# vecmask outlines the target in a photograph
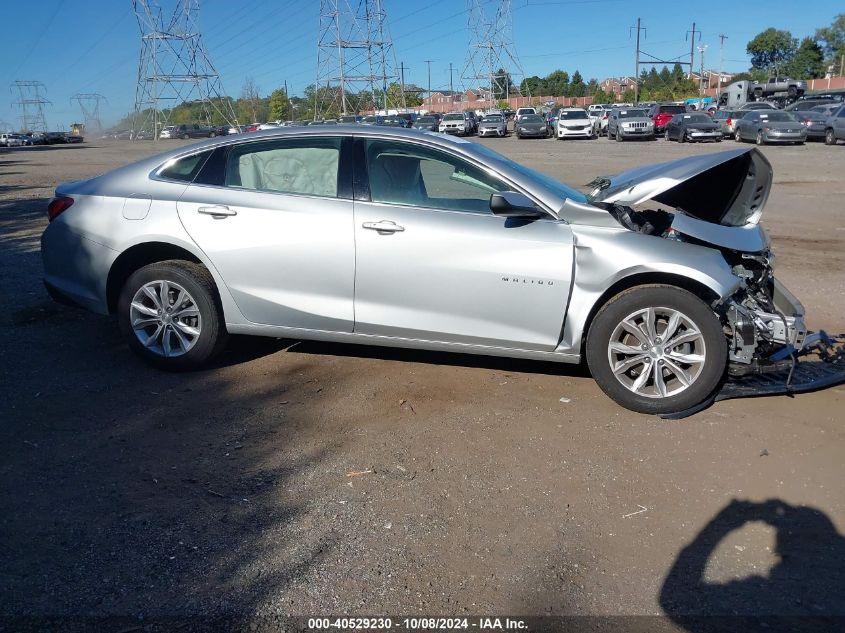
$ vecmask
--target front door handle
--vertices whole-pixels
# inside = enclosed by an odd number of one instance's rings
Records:
[[[404,226],[397,225],[395,222],[387,220],[382,220],[378,222],[363,222],[362,227],[366,229],[374,230],[380,233],[390,233],[401,232],[405,230]]]
[[[223,218],[237,215],[237,211],[230,209],[226,206],[222,205],[216,205],[214,206],[202,206],[198,208],[198,213],[203,214],[210,215],[216,218]]]

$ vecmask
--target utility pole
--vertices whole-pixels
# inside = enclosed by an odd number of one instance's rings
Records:
[[[687,31],[687,37],[691,40],[690,61],[689,65],[690,69],[690,78],[692,78],[692,74],[694,67],[694,58],[696,35],[697,33],[700,42],[701,36],[701,32],[696,30],[696,23],[693,23],[691,31]]]
[[[640,31],[646,32],[647,37],[647,30],[645,27],[641,27],[641,19],[638,17],[636,27],[629,27],[629,38],[630,36],[630,31],[635,28],[636,30],[636,45],[635,68],[635,79],[634,87],[635,95],[634,104],[637,105],[639,98],[639,82],[640,50]]]
[[[454,93],[453,78],[453,65],[450,61],[449,65],[450,83],[450,93]],[[451,95],[454,97],[454,94]]]
[[[205,47],[199,25],[200,0],[177,0],[172,12],[165,12],[155,0],[131,0],[141,37],[141,47],[137,79],[132,135],[134,140],[142,130],[151,132],[155,141],[159,135],[159,112],[163,115],[162,125],[167,125],[169,117],[175,107],[185,102],[200,101],[206,124],[213,124],[212,116],[231,125],[237,125],[236,117],[230,100],[226,99],[222,83]],[[147,129],[148,124],[152,124],[152,130]]]
[[[400,86],[404,101],[405,95],[405,85],[404,76],[405,68],[404,62],[400,62]]]
[[[41,81],[21,80],[16,80],[10,87],[13,93],[17,90],[20,99],[12,103],[22,109],[22,131],[27,132],[37,131],[46,132],[48,128],[42,107],[53,104],[40,93],[47,91],[44,85]]]
[[[349,97],[367,89],[373,97],[375,109],[379,110],[377,102],[381,98],[381,105],[385,112],[392,106],[401,109],[405,108],[404,88],[395,104],[393,95],[388,95],[388,84],[400,81],[393,43],[387,25],[387,17],[382,0],[361,0],[357,3],[344,0],[320,0],[320,15],[317,42],[318,53],[315,86],[318,97],[315,102],[315,118],[324,117],[326,112],[337,111],[345,115],[349,110]]]
[[[725,35],[720,33],[719,37],[720,41],[720,52],[719,71],[719,75],[717,85],[717,91],[716,98],[718,102],[718,100],[721,93],[721,88],[723,68],[723,50],[724,40],[729,38]]]
[[[431,97],[431,63],[435,60],[425,60],[423,61],[427,64],[428,78],[428,94],[429,100]]]
[[[703,97],[704,91],[704,55],[708,45],[700,46],[699,45],[698,50],[700,54],[700,72],[699,87],[700,97]]]

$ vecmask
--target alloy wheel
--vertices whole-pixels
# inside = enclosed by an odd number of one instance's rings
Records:
[[[625,388],[639,396],[650,398],[664,398],[677,395],[689,388],[701,374],[706,362],[706,349],[704,336],[693,320],[678,310],[664,307],[648,307],[629,314],[615,328],[608,342],[607,353],[610,367],[615,377]]]
[[[130,305],[130,321],[133,332],[140,342],[153,353],[168,358],[182,356],[192,349],[201,335],[202,319],[197,303],[184,287],[174,282],[165,280],[156,280],[144,284],[135,294]]]

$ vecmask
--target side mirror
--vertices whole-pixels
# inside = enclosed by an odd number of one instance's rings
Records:
[[[491,193],[490,202],[490,208],[494,215],[507,218],[537,219],[546,216],[535,204],[531,199],[521,193],[510,191]]]

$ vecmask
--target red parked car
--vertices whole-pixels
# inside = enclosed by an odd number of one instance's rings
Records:
[[[652,118],[654,125],[654,130],[656,134],[663,132],[666,126],[676,114],[687,112],[685,105],[673,104],[656,104],[650,108],[648,115]]]

